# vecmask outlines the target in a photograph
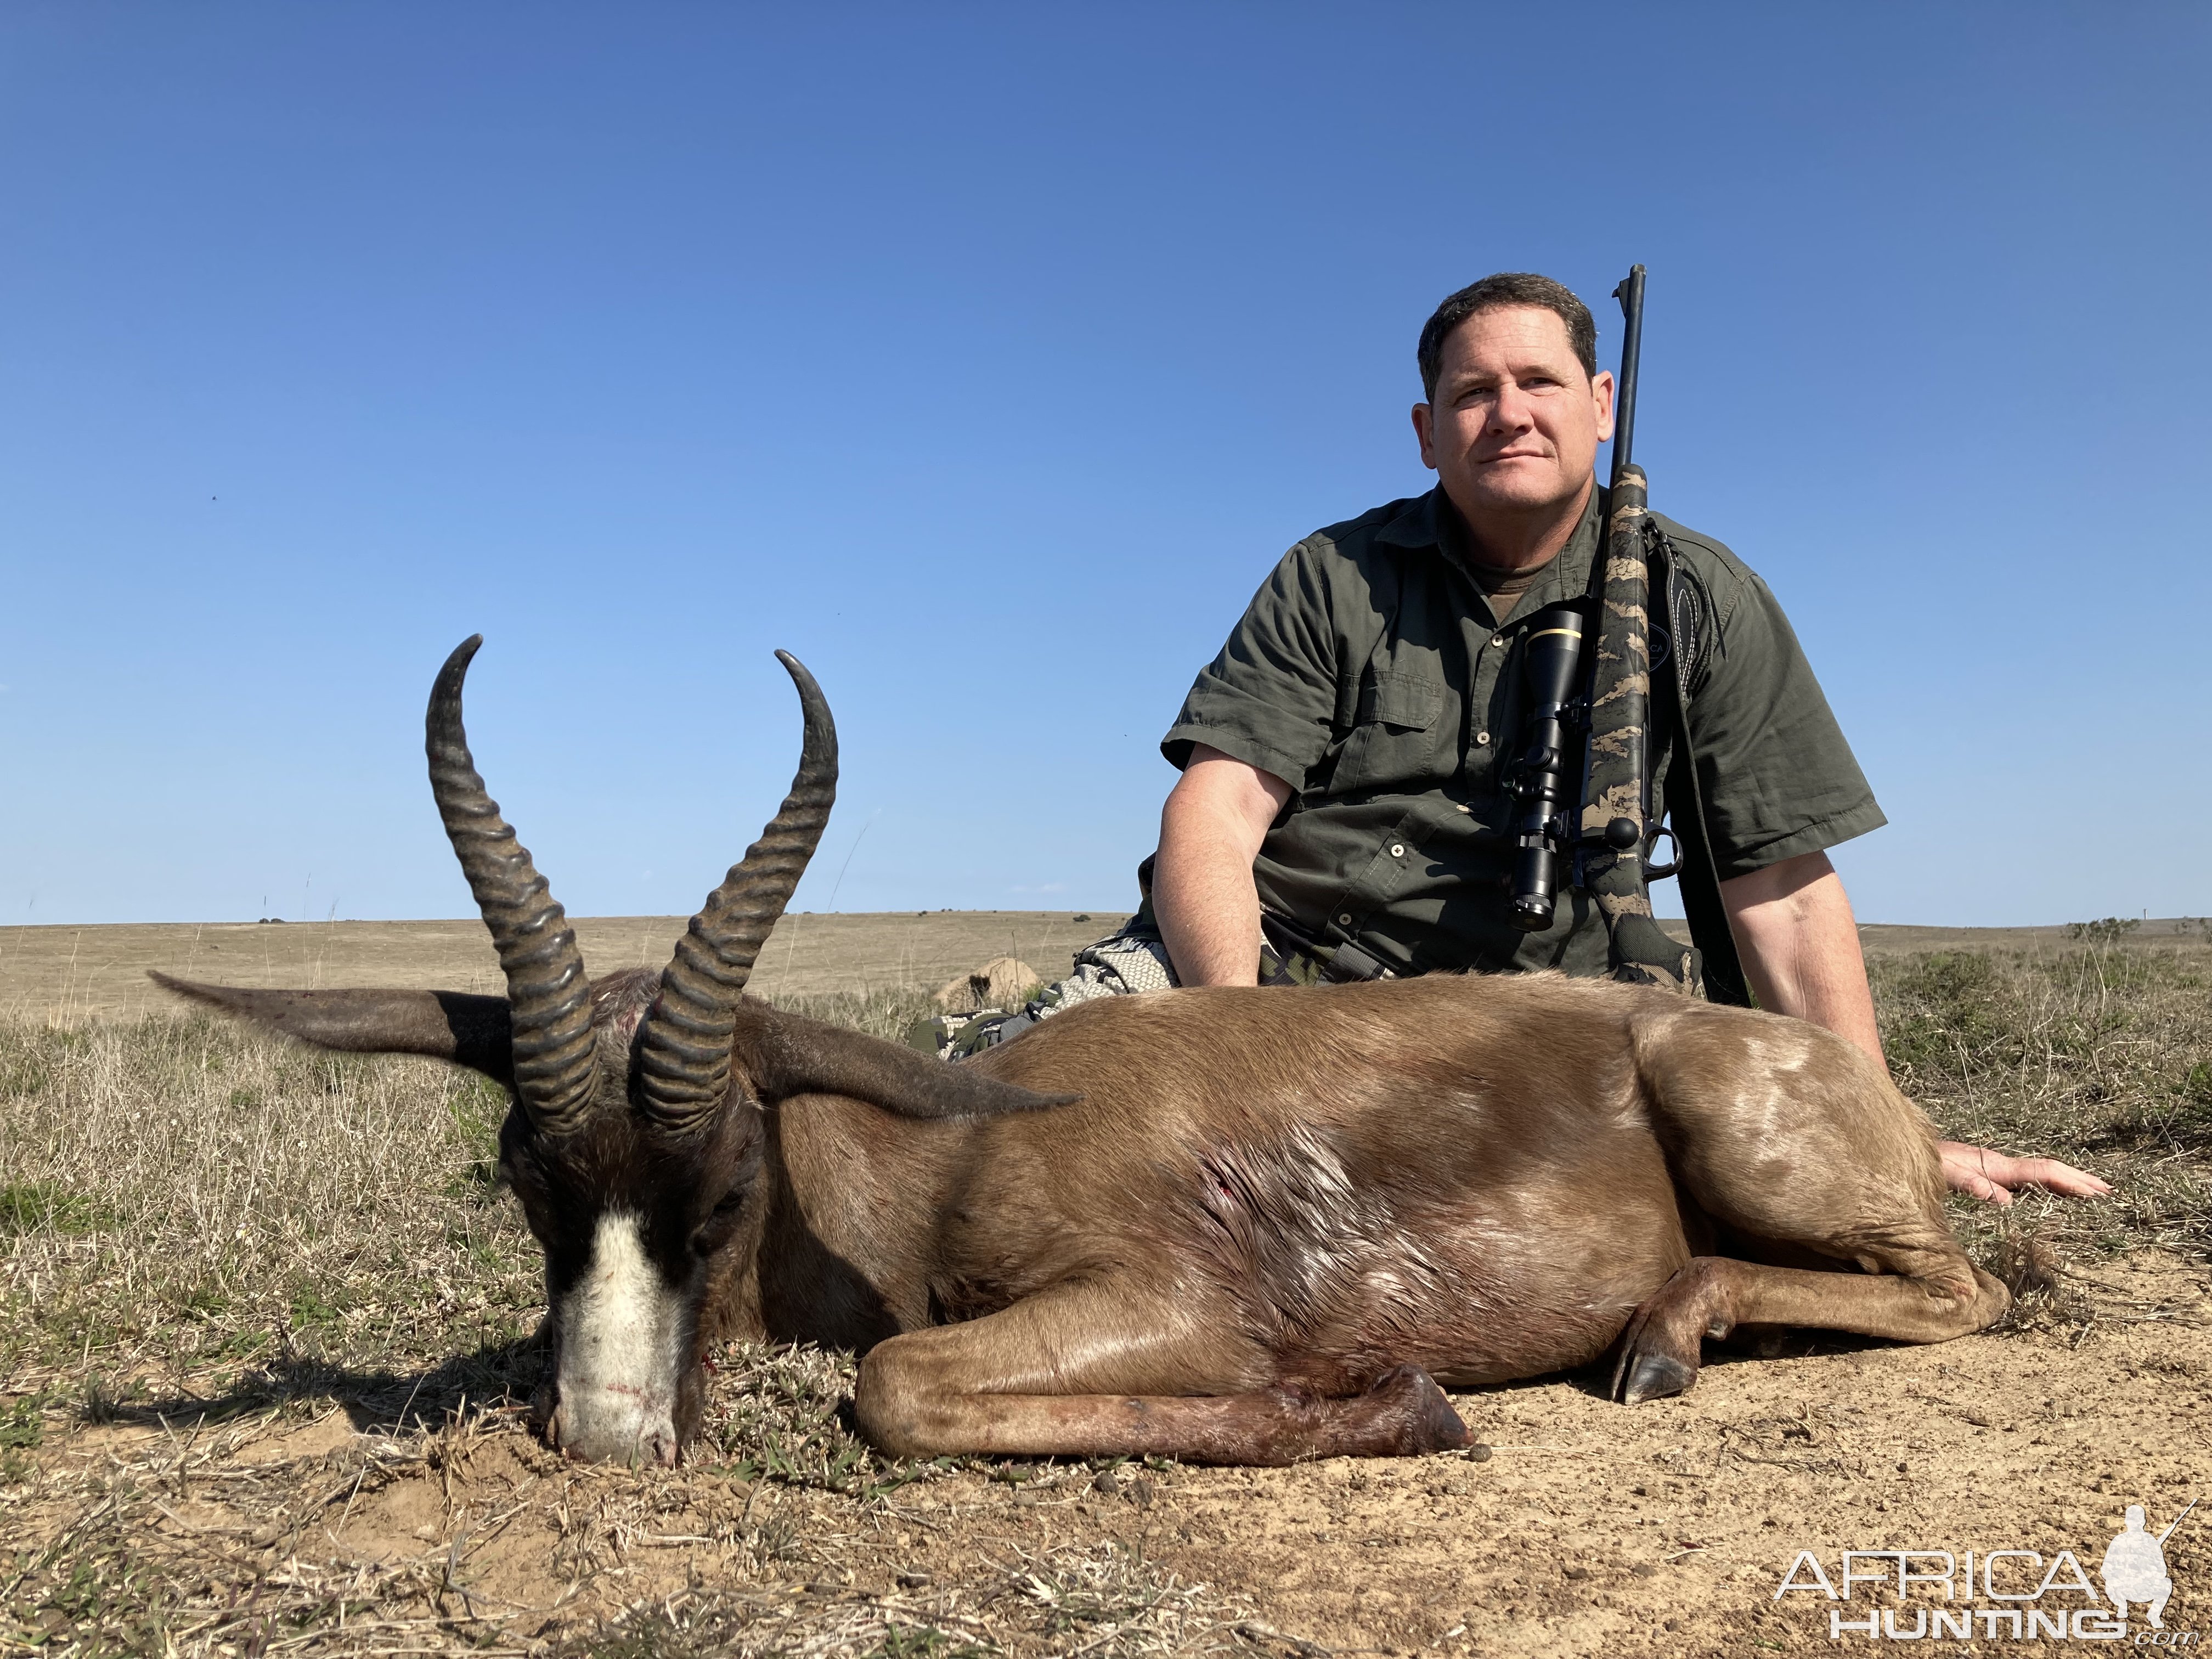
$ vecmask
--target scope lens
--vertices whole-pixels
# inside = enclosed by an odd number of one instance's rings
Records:
[[[1533,896],[1526,896],[1515,898],[1512,908],[1514,922],[1521,930],[1532,932],[1547,929],[1551,924],[1554,908],[1551,899]]]

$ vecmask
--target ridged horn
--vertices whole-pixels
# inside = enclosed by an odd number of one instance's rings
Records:
[[[473,763],[463,723],[462,688],[469,664],[483,642],[480,634],[464,641],[447,659],[434,685],[426,717],[426,744],[431,785],[444,825],[495,945],[507,985],[513,1030],[514,1087],[519,1102],[540,1133],[556,1135],[571,1132],[583,1122],[595,1084],[588,983],[581,955],[562,908],[491,798]]]
[[[804,719],[802,756],[790,790],[779,811],[690,922],[661,979],[659,992],[646,1020],[640,1048],[641,1083],[646,1109],[665,1127],[681,1130],[718,1106],[727,1091],[738,1002],[759,951],[787,902],[820,839],[834,802],[837,768],[836,733],[828,705],[813,678],[795,657],[776,652],[799,692]]]

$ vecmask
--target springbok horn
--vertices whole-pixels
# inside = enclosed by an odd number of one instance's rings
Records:
[[[483,641],[480,634],[465,641],[448,657],[434,685],[426,717],[426,744],[431,783],[441,818],[495,945],[507,983],[513,1030],[514,1090],[520,1103],[539,1133],[556,1135],[572,1132],[583,1122],[595,1082],[588,983],[581,955],[562,908],[490,797],[473,763],[464,729],[461,693],[467,667]]]
[[[788,653],[775,653],[798,689],[804,720],[802,756],[790,790],[779,811],[691,921],[661,977],[659,990],[646,1020],[640,1048],[641,1085],[647,1111],[665,1127],[681,1130],[719,1106],[727,1091],[738,1001],[761,947],[786,906],[818,842],[834,803],[837,766],[836,729],[826,702],[810,672]]]

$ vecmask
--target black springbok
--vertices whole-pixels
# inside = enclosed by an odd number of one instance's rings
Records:
[[[381,990],[247,991],[157,979],[180,994],[326,1048],[432,1054],[476,1068],[514,1091],[501,1159],[544,1253],[556,1358],[545,1426],[553,1443],[584,1456],[673,1460],[700,1419],[703,1345],[735,1334],[847,1346],[864,1352],[855,1407],[864,1431],[896,1453],[1164,1454],[1237,1463],[1414,1452],[1463,1443],[1466,1431],[1432,1379],[1468,1386],[1576,1366],[1619,1344],[1616,1389],[1630,1401],[1689,1387],[1705,1339],[1741,1323],[1805,1325],[1929,1342],[1980,1329],[2008,1305],[2003,1287],[1971,1266],[1947,1225],[1932,1128],[1870,1059],[1832,1034],[1790,1019],[1559,975],[1423,979],[1311,989],[1190,989],[1081,1006],[957,1068],[743,998],[748,972],[818,840],[835,793],[835,732],[811,677],[785,654],[805,714],[801,765],[783,808],[690,924],[668,966],[590,981],[562,913],[485,791],[465,745],[459,692],[475,639],[450,658],[434,688],[427,724],[433,792],[507,973],[507,998]]]

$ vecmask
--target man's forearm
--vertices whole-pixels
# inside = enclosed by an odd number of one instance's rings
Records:
[[[1258,978],[1261,909],[1252,866],[1272,820],[1290,796],[1290,786],[1281,780],[1204,744],[1199,744],[1164,806],[1152,888],[1153,911],[1179,981],[1182,985],[1256,985]]]
[[[1154,912],[1179,981],[1184,985],[1255,985],[1258,981],[1260,908],[1250,862],[1224,825],[1188,802],[1180,808],[1172,796],[1164,813],[1152,895]]]
[[[1722,892],[1749,984],[1763,1008],[1825,1026],[1881,1060],[1883,1056],[1853,914],[1842,883],[1824,854],[1816,851],[1722,884]]]

